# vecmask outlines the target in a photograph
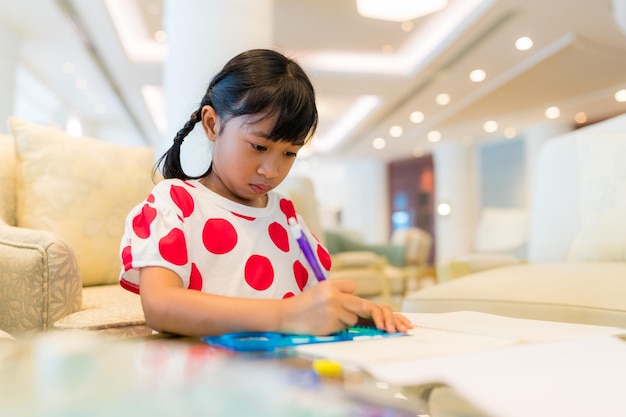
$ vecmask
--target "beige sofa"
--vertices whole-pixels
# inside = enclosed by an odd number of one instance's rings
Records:
[[[151,148],[125,147],[86,137],[75,138],[58,129],[32,124],[14,117],[9,119],[10,135],[0,135],[0,302],[0,329],[16,336],[57,329],[99,332],[121,336],[147,334],[151,331],[146,327],[139,297],[122,289],[118,283],[120,264],[118,253],[125,217],[130,208],[147,196],[153,184],[151,177],[153,154]]]
[[[489,269],[408,294],[401,309],[406,312],[443,312],[459,310],[470,310],[516,317],[626,327],[626,114],[552,139],[543,146],[536,166],[528,238],[528,255],[525,263]]]

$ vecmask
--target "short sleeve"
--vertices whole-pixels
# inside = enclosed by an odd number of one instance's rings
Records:
[[[139,269],[148,266],[157,266],[170,269],[180,277],[185,287],[189,285],[189,279],[191,272],[191,267],[189,263],[187,238],[185,232],[185,221],[193,212],[194,204],[193,197],[183,186],[165,181],[158,184],[146,200],[132,209],[125,220],[125,231],[122,241],[120,250],[123,267],[120,278],[120,282],[122,286],[134,292],[139,292]]]

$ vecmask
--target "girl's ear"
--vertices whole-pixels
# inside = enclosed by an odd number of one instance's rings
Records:
[[[215,141],[215,139],[219,130],[219,119],[217,114],[215,110],[212,106],[207,105],[203,107],[202,106],[201,117],[202,126],[204,130],[206,135],[210,141]]]

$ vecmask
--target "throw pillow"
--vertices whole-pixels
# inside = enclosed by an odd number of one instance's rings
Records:
[[[132,147],[109,143],[89,137],[76,138],[59,129],[29,123],[13,116],[9,120],[9,127],[15,139],[16,151],[17,223],[18,227],[52,231],[63,237],[75,252],[84,286],[117,283],[121,265],[118,253],[126,215],[133,206],[141,202],[150,192],[154,185],[151,174],[154,161],[152,147]]]
[[[579,163],[579,204],[581,219],[581,227],[570,248],[567,261],[626,261],[626,134],[597,132],[581,133],[577,135],[577,148]]]

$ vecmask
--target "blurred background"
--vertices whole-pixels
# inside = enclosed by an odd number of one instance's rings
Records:
[[[60,127],[77,136],[87,136],[132,146],[152,146],[158,158],[197,106],[211,77],[235,54],[253,47],[275,48],[298,60],[310,75],[318,95],[320,125],[316,136],[299,157],[292,174],[312,177],[324,227],[357,230],[368,243],[386,242],[395,229],[412,226],[431,232],[436,243],[432,259],[450,257],[470,250],[476,237],[479,219],[485,209],[500,208],[524,213],[529,204],[534,159],[542,142],[557,135],[626,112],[626,8],[621,0],[451,0],[445,1],[265,0],[0,0],[0,119],[15,115],[28,121]],[[183,154],[190,171],[202,171],[209,159],[206,141],[197,134]],[[398,3],[407,3],[408,8],[395,10]],[[7,131],[6,123],[1,123],[0,134]]]

